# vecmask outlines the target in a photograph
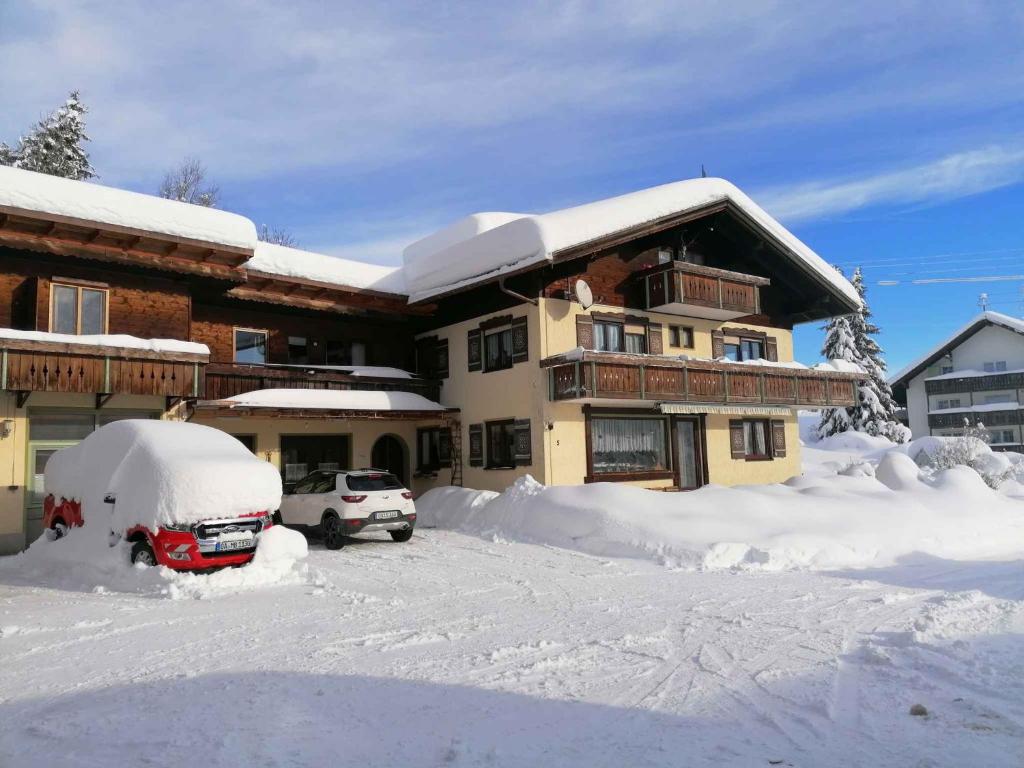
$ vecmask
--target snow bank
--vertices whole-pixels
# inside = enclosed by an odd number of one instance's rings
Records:
[[[0,206],[105,224],[236,248],[251,249],[258,243],[255,225],[245,217],[217,209],[184,203],[163,198],[4,166],[0,166]]]
[[[124,334],[78,335],[0,328],[0,339],[18,340],[105,347],[135,349],[156,352],[184,353],[204,355],[209,355],[210,351],[207,345],[198,343],[171,339],[144,339]]]
[[[889,566],[906,556],[920,553],[959,561],[1019,557],[1024,553],[1024,502],[990,490],[976,472],[964,466],[928,475],[907,454],[894,449],[885,453],[876,470],[868,463],[838,465],[827,472],[810,473],[785,484],[726,488],[712,485],[686,494],[665,493],[616,484],[594,484],[577,487],[546,487],[525,476],[500,495],[453,488],[432,490],[416,501],[420,516],[436,526],[489,537],[549,544],[606,557],[642,557],[674,566],[699,569],[742,568],[768,569],[870,567]]]
[[[371,264],[259,241],[256,246],[254,255],[244,266],[248,270],[354,288],[404,295],[407,290],[401,267]]]
[[[321,409],[363,411],[444,411],[444,406],[415,393],[386,391],[286,389],[268,389],[244,393],[220,401],[241,407],[264,408]]]
[[[668,184],[566,209],[538,215],[495,213],[471,216],[409,246],[403,252],[405,278],[413,302],[433,295],[551,259],[558,252],[663,217],[696,209],[728,199],[768,231],[803,264],[856,306],[860,304],[859,297],[847,280],[731,183],[722,179],[700,178]]]

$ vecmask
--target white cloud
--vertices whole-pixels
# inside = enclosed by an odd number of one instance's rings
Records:
[[[874,206],[936,203],[985,192],[1024,181],[1024,145],[1010,146],[991,146],[952,154],[935,161],[896,171],[890,171],[857,179],[810,182],[782,188],[762,190],[755,198],[775,216],[787,222],[820,218]]]

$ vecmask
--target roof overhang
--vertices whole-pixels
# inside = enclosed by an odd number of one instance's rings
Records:
[[[244,405],[228,400],[201,400],[191,405],[191,412],[193,416],[197,415],[209,418],[277,418],[294,419],[388,421],[413,421],[442,420],[460,412],[458,408],[449,408],[441,410],[364,410],[321,408],[291,408],[287,407]]]
[[[206,276],[240,282],[245,281],[245,272],[240,268],[252,255],[248,249],[207,242],[53,214],[21,209],[0,205],[0,245],[39,252],[133,265]]]
[[[228,295],[241,300],[264,302],[343,314],[393,316],[397,314],[423,316],[431,314],[435,308],[433,304],[410,306],[405,295],[351,287],[308,279],[286,276],[248,269],[246,283],[229,290]]]

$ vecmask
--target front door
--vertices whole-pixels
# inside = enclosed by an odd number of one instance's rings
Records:
[[[408,484],[405,468],[405,451],[402,443],[397,437],[390,435],[384,435],[377,440],[372,448],[371,463],[373,468],[387,470],[393,474],[404,484]]]
[[[42,532],[43,506],[46,495],[45,482],[45,470],[48,459],[64,445],[33,445],[29,447],[26,504],[26,544],[30,544],[38,538]]]
[[[698,417],[691,418],[675,418],[677,465],[677,486],[683,490],[691,490],[701,487],[705,481],[703,475],[703,436]]]

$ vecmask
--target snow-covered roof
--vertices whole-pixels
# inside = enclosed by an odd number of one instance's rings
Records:
[[[381,366],[361,366],[327,365],[277,364],[267,364],[267,367],[273,367],[297,369],[312,371],[326,371],[344,373],[358,377],[369,377],[399,379],[411,379],[415,376],[407,371],[393,367]]]
[[[382,411],[403,412],[444,411],[445,407],[416,393],[383,391],[306,389],[265,389],[240,394],[217,402],[235,407],[279,409],[313,409],[351,411]]]
[[[668,184],[545,214],[483,213],[468,217],[407,247],[402,254],[411,301],[422,300],[550,260],[560,252],[664,217],[696,210],[728,200],[762,227],[805,266],[854,306],[861,304],[856,291],[846,279],[730,182],[716,178],[700,178]]]
[[[406,289],[402,267],[366,263],[259,241],[255,246],[255,255],[244,264],[245,269],[303,280],[310,280],[346,287],[405,295]]]
[[[939,344],[933,347],[891,376],[888,380],[890,384],[895,384],[914,377],[922,370],[930,365],[949,349],[961,343],[983,327],[990,325],[996,325],[1015,332],[1024,335],[1024,320],[993,311],[984,311],[973,318],[969,322]],[[956,373],[949,378],[957,378],[961,375]]]
[[[210,351],[207,345],[199,343],[170,339],[144,339],[128,335],[115,334],[91,335],[78,335],[0,328],[0,339],[53,343],[140,350],[154,352],[179,353],[209,355]]]
[[[257,242],[257,233],[253,222],[243,216],[216,209],[170,200],[154,196],[0,165],[0,208],[13,212],[21,211],[65,217],[90,223],[96,223],[241,249],[253,249]]]

